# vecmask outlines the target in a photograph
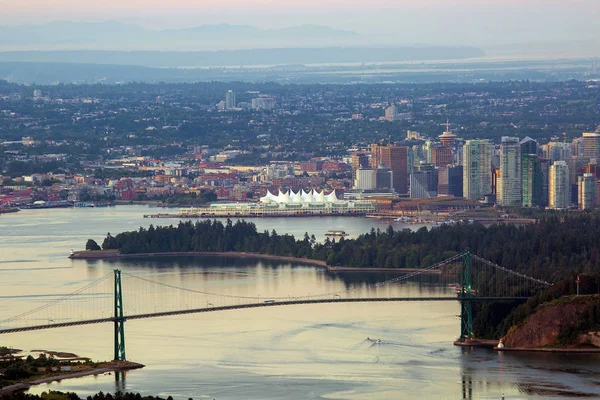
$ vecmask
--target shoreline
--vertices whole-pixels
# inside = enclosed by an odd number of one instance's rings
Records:
[[[241,252],[170,252],[148,253],[122,254],[117,250],[98,250],[96,251],[75,251],[67,258],[74,259],[99,260],[111,259],[159,257],[180,256],[207,256],[224,257],[249,258],[300,263],[317,266],[331,273],[342,272],[383,272],[406,273],[413,273],[423,270],[419,268],[376,268],[333,266],[328,266],[325,261],[313,259],[272,255],[259,253]],[[428,273],[440,274],[440,271]]]
[[[376,267],[372,268],[360,267],[329,266],[327,266],[326,270],[333,273],[336,272],[384,272],[407,273],[411,273],[423,271],[421,268],[380,268]],[[423,272],[429,274],[441,274],[440,270],[435,271],[429,271]]]
[[[498,348],[498,340],[484,339],[472,339],[467,341],[456,340],[454,343],[455,346],[464,347],[469,347],[484,348],[499,352],[520,352],[551,353],[560,354],[558,353],[567,354],[600,354],[600,348],[532,348],[518,347],[506,348],[508,347]]]
[[[0,388],[0,395],[14,393],[14,392],[27,390],[33,386],[58,381],[96,375],[100,375],[109,372],[122,372],[136,369],[140,369],[144,367],[144,365],[138,363],[126,361],[119,361],[117,362],[113,361],[108,363],[103,363],[101,367],[89,370],[63,374],[50,376],[32,380],[32,381],[16,383],[11,385]]]
[[[600,354],[600,348],[524,348],[520,347],[506,348],[507,347],[499,349],[496,345],[493,349],[494,351],[503,352],[532,352],[545,353],[582,354]]]
[[[74,259],[120,259],[124,258],[151,257],[187,256],[213,256],[224,257],[247,258],[254,258],[270,260],[295,262],[313,265],[326,268],[327,266],[325,261],[305,258],[300,258],[285,256],[280,256],[257,253],[239,252],[170,252],[148,253],[122,254],[115,250],[101,250],[97,251],[75,251],[67,258]]]

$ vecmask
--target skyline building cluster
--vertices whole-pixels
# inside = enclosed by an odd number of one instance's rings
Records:
[[[502,207],[544,207],[556,209],[565,209],[577,206],[581,210],[593,208],[600,205],[600,183],[599,179],[600,145],[600,129],[596,132],[585,132],[571,143],[554,140],[541,146],[528,136],[521,140],[513,136],[503,136],[498,146],[488,139],[476,139],[463,141],[451,132],[448,123],[444,132],[438,137],[439,141],[424,140],[415,132],[409,132],[403,145],[392,143],[386,145],[372,144],[369,151],[358,151],[352,154],[351,159],[355,190],[393,193],[402,197],[419,198],[433,198],[441,196],[451,196],[495,204]],[[391,180],[392,185],[383,185],[376,177],[384,175]],[[410,145],[416,139],[422,143]]]

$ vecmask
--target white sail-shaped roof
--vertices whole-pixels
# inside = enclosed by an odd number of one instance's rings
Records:
[[[325,202],[325,198],[324,191],[322,191],[316,195],[315,202],[321,203]]]
[[[279,190],[277,195],[273,194],[268,189],[266,195],[260,198],[260,203],[271,203],[286,204],[293,203],[297,204],[308,203],[332,203],[339,202],[334,189],[330,194],[326,195],[324,191],[319,192],[315,190],[310,190],[308,193],[301,189],[296,192],[289,190],[285,192]]]
[[[309,193],[306,193],[302,188],[301,192],[301,196],[303,201],[305,202],[309,196]]]
[[[296,203],[300,203],[302,202],[302,198],[300,190],[298,192],[292,195],[292,202]]]
[[[327,202],[331,202],[329,203],[337,202],[338,200],[334,189],[329,195],[325,196],[326,203]]]
[[[277,202],[277,196],[273,195],[269,190],[267,190],[267,194],[264,196],[260,198],[260,202],[263,203],[268,203]]]

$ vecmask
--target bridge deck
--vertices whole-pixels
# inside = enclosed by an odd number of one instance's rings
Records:
[[[450,297],[400,297],[378,298],[341,298],[319,299],[309,299],[282,301],[273,301],[266,299],[264,302],[235,305],[211,307],[161,312],[131,315],[124,316],[123,320],[129,320],[153,318],[168,316],[221,311],[243,309],[266,307],[283,306],[309,304],[344,303],[371,302],[389,302],[458,301],[467,300],[456,296]],[[74,321],[69,322],[13,328],[0,329],[0,334],[5,334],[73,326],[94,324],[110,322],[115,322],[115,317],[97,319]],[[479,297],[473,296],[469,300],[477,301],[527,300],[527,297]]]

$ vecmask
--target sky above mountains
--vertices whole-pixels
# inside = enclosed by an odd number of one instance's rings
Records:
[[[355,31],[361,35],[373,37],[375,43],[406,45],[438,44],[447,45],[472,45],[485,46],[548,42],[597,41],[597,25],[596,15],[600,14],[600,0],[361,0],[167,0],[0,0],[0,25],[38,24],[59,21],[98,22],[110,20],[136,24],[151,29],[173,29],[220,23],[253,25],[263,28],[278,28],[308,24],[326,25],[332,28]]]

